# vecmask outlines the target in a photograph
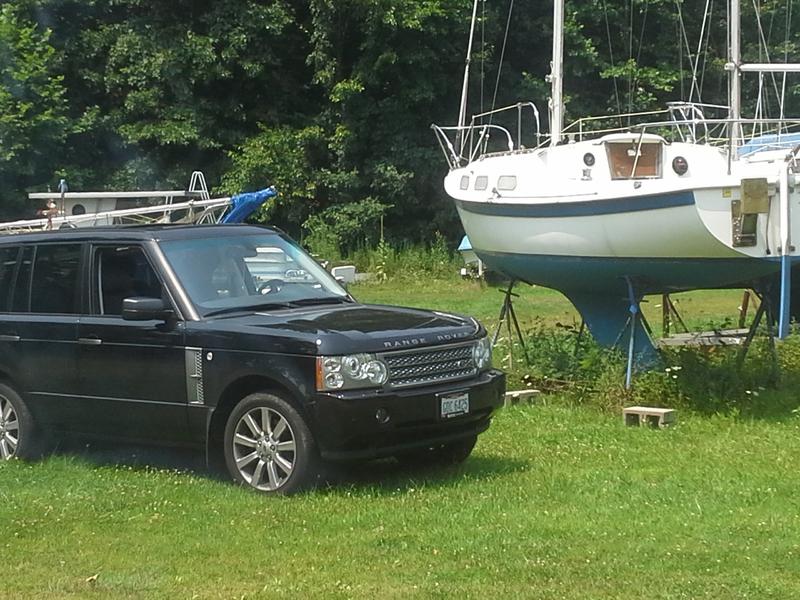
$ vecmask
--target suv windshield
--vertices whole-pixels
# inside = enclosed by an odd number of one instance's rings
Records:
[[[267,233],[258,235],[215,237],[161,242],[160,247],[193,302],[203,316],[233,312],[315,304],[349,302],[348,293],[314,260],[299,247],[277,234]]]

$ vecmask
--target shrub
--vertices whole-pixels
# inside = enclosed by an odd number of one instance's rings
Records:
[[[779,344],[774,353],[766,335],[755,339],[745,360],[741,360],[741,348],[737,346],[684,347],[661,351],[662,365],[651,370],[635,372],[631,390],[624,388],[626,356],[621,352],[599,347],[586,333],[579,338],[577,327],[560,325],[552,328],[538,322],[525,336],[529,366],[524,366],[524,361],[518,361],[509,377],[511,384],[558,392],[558,398],[569,403],[588,404],[607,410],[638,404],[686,409],[705,414],[736,414],[744,416],[782,415],[799,410],[800,400],[794,392],[800,382],[800,340],[795,336]],[[501,364],[508,353],[508,340],[502,339],[495,351],[496,363]]]
[[[331,206],[320,212],[309,217],[303,224],[308,233],[304,241],[314,253],[326,259],[337,260],[345,253],[357,247],[374,241],[378,231],[377,222],[390,206],[382,204],[372,197],[361,201]]]
[[[427,279],[450,279],[457,278],[462,263],[460,257],[450,250],[444,237],[437,233],[431,245],[402,245],[395,248],[383,239],[374,247],[357,249],[346,257],[362,272],[367,271],[373,273],[377,283],[389,280],[400,281],[417,281]]]

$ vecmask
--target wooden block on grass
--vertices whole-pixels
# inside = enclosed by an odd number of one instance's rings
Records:
[[[665,427],[677,421],[677,412],[673,409],[638,406],[628,407],[623,409],[623,420],[626,425],[633,426],[639,426],[643,424],[649,425],[653,427]]]
[[[530,389],[526,390],[522,390],[506,392],[504,400],[504,406],[508,406],[517,404],[523,401],[528,403],[532,402],[535,396],[541,393],[541,391],[536,389]]]

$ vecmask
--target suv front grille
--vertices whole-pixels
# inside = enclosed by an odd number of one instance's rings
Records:
[[[386,363],[389,372],[388,385],[392,388],[400,388],[451,381],[473,377],[477,372],[472,353],[473,343],[462,345],[393,352],[380,355],[381,359]]]

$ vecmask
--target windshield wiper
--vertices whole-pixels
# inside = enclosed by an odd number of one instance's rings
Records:
[[[334,304],[351,303],[352,301],[348,297],[332,296],[327,297],[305,298],[291,301],[290,305],[297,306],[307,306],[327,304]]]
[[[204,314],[205,317],[218,316],[220,315],[244,312],[256,312],[261,310],[276,309],[285,309],[294,307],[293,303],[287,302],[276,302],[272,303],[267,303],[252,305],[232,307],[228,307],[210,311]]]

